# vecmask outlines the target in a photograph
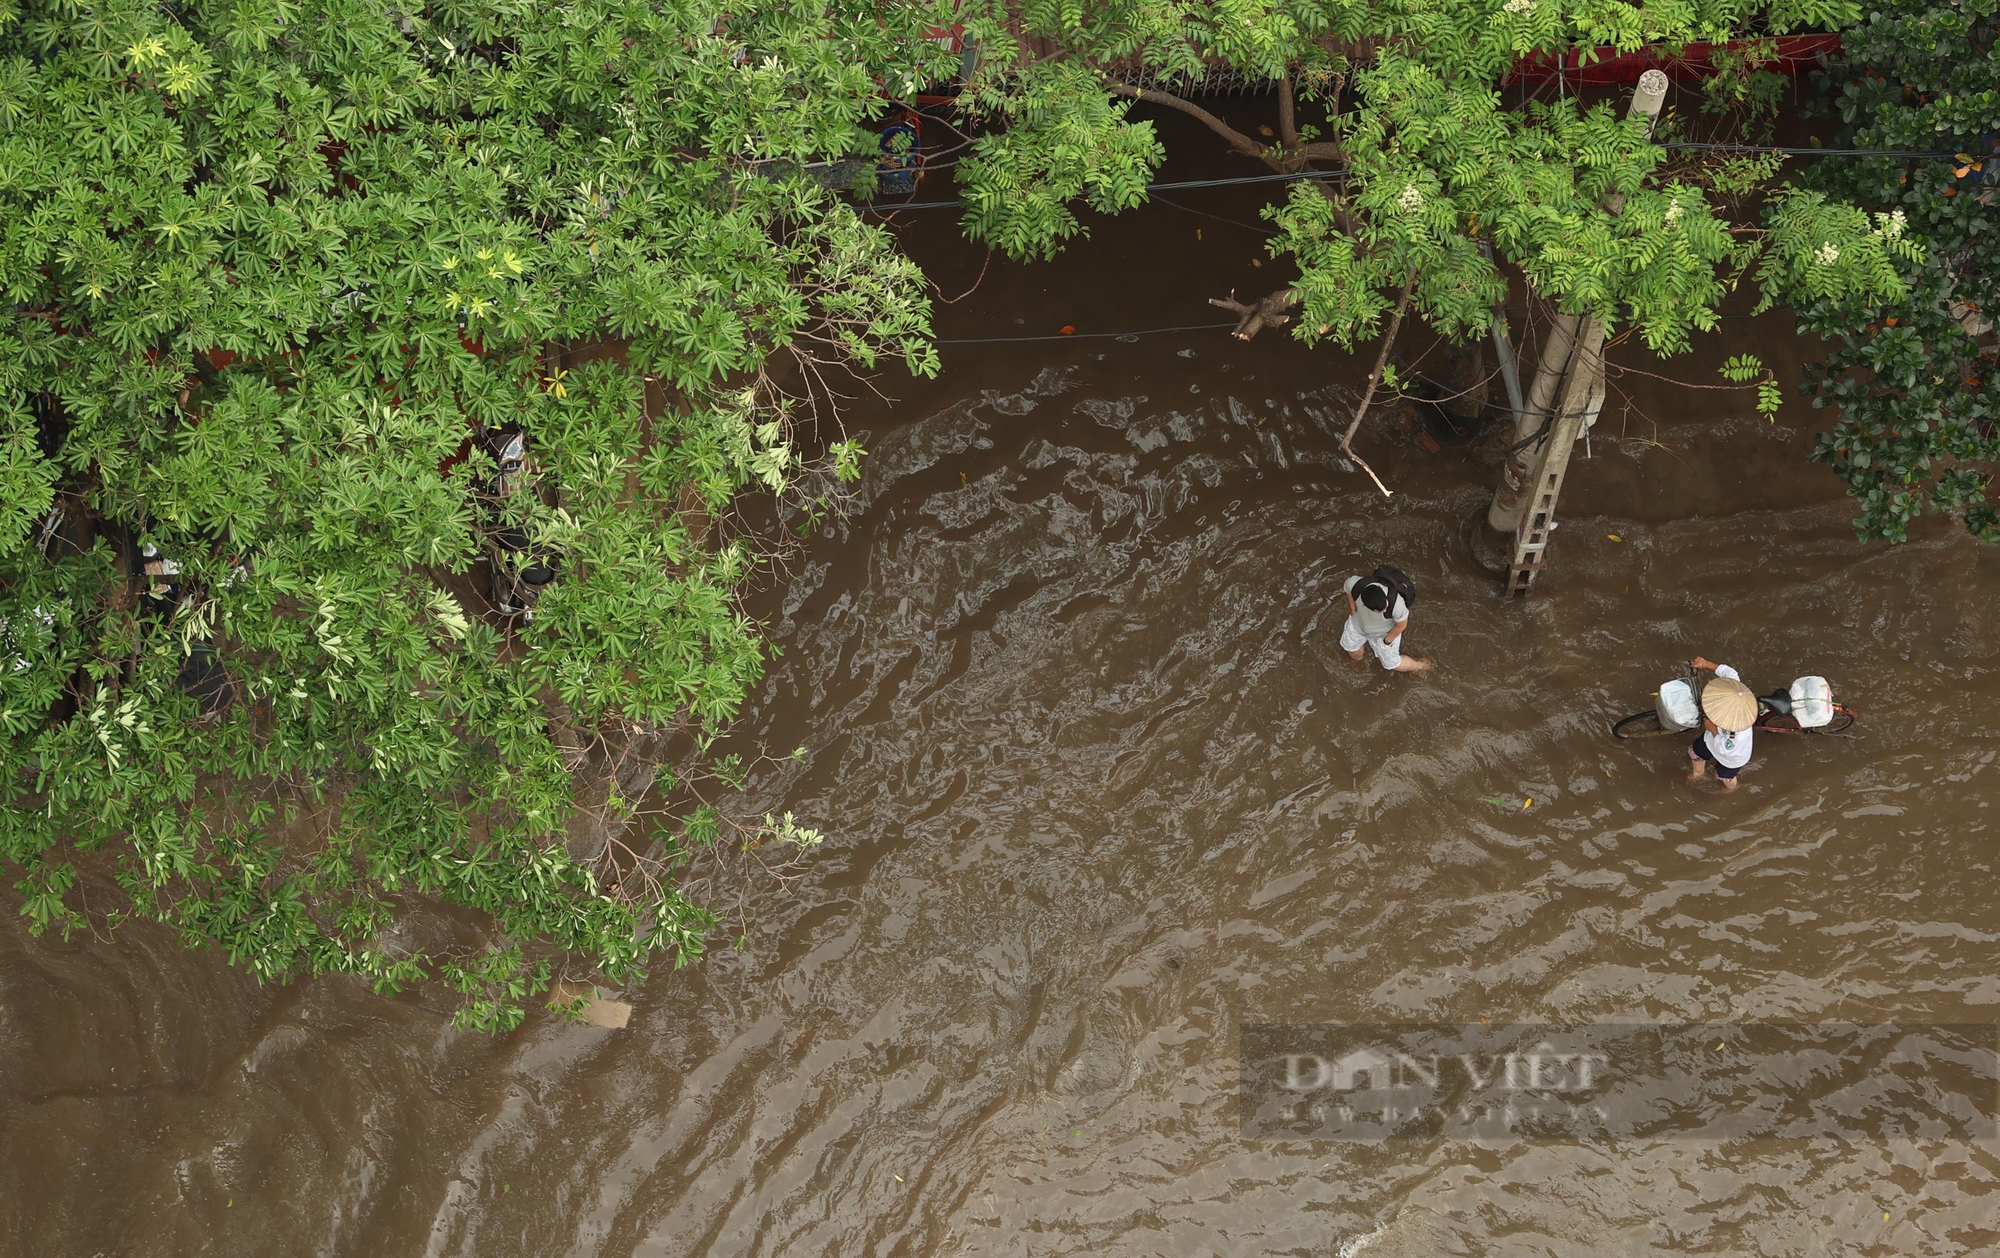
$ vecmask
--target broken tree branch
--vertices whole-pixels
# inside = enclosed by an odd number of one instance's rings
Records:
[[[1106,82],[1105,87],[1112,95],[1126,96],[1178,110],[1196,118],[1225,140],[1240,153],[1264,161],[1275,171],[1283,173],[1281,165],[1271,161],[1264,148],[1250,137],[1232,128],[1219,117],[1183,98],[1153,89],[1140,88],[1117,82]]]
[[[1291,316],[1286,312],[1300,300],[1300,292],[1295,288],[1289,287],[1272,293],[1252,305],[1235,300],[1233,288],[1227,299],[1208,299],[1208,304],[1236,313],[1240,318],[1231,336],[1247,342],[1265,327],[1279,327],[1289,322]]]
[[[1366,461],[1353,451],[1351,441],[1371,404],[1411,300],[1416,273],[1412,269],[1401,292],[1359,404],[1339,443],[1341,452],[1364,470],[1386,497],[1393,495]]]
[[[1156,89],[1145,89],[1113,81],[1105,82],[1105,90],[1114,95],[1129,97],[1181,111],[1197,119],[1229,143],[1239,153],[1259,160],[1275,173],[1297,173],[1318,160],[1346,161],[1344,149],[1336,140],[1301,143],[1296,127],[1296,101],[1288,77],[1280,79],[1281,125],[1286,129],[1278,146],[1261,145],[1251,137],[1232,128],[1218,116],[1185,99]],[[1359,237],[1359,228],[1338,191],[1323,181],[1314,181],[1315,188],[1332,203],[1338,224],[1349,237]],[[1339,83],[1337,79],[1335,97],[1337,102]]]

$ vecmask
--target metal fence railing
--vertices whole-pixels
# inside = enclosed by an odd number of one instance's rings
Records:
[[[1178,95],[1251,95],[1276,92],[1276,80],[1228,67],[1212,66],[1198,76],[1170,73],[1146,65],[1107,72],[1106,78],[1137,88],[1163,91]]]

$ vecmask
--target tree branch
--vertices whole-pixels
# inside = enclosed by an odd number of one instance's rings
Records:
[[[1144,89],[1117,82],[1106,82],[1105,89],[1114,95],[1125,96],[1178,110],[1196,118],[1225,140],[1241,154],[1262,160],[1276,172],[1285,173],[1282,164],[1273,160],[1263,147],[1248,136],[1232,128],[1220,118],[1185,99],[1153,89]]]
[[[1289,153],[1296,153],[1300,146],[1295,114],[1295,100],[1290,78],[1288,73],[1279,78],[1279,133]]]
[[[1363,468],[1386,497],[1392,494],[1372,469],[1351,447],[1351,441],[1371,404],[1411,300],[1416,274],[1412,269],[1402,290],[1358,407],[1340,442],[1341,453]]]
[[[1185,99],[1154,89],[1144,89],[1117,82],[1105,82],[1107,92],[1179,110],[1197,119],[1228,142],[1237,152],[1264,162],[1274,173],[1295,173],[1314,160],[1345,161],[1344,151],[1337,141],[1323,141],[1300,145],[1296,129],[1295,100],[1288,76],[1280,78],[1281,106],[1281,126],[1286,128],[1280,157],[1243,133],[1235,130],[1219,117]],[[1336,192],[1323,181],[1313,182],[1333,206],[1339,226],[1351,237],[1359,237],[1359,226]],[[1239,327],[1235,335],[1246,340],[1258,329]],[[1212,299],[1212,304],[1235,308]]]
[[[1254,304],[1246,304],[1235,300],[1233,289],[1227,299],[1208,299],[1208,304],[1239,314],[1239,322],[1231,335],[1242,341],[1249,341],[1264,327],[1279,327],[1290,321],[1291,316],[1286,312],[1301,299],[1297,288],[1288,287],[1270,294]]]

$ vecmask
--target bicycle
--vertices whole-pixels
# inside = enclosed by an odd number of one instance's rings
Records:
[[[1825,725],[1809,728],[1801,726],[1791,713],[1793,703],[1788,690],[1778,690],[1769,695],[1758,696],[1759,713],[1751,729],[1759,733],[1833,735],[1841,733],[1852,727],[1856,719],[1855,711],[1837,703],[1832,704],[1832,717]],[[1656,708],[1624,717],[1610,727],[1615,738],[1624,739],[1656,737],[1672,735],[1690,736],[1700,725],[1685,729],[1664,728]],[[1690,664],[1686,673],[1691,683],[1699,683],[1698,675]]]

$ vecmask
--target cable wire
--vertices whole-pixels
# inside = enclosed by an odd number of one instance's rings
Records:
[[[1663,143],[1660,147],[1675,150],[1693,150],[1755,154],[1779,154],[1794,156],[1888,157],[1893,158],[1955,158],[1957,153],[1946,151],[1867,149],[1835,149],[1797,146],[1757,145],[1687,141]],[[1348,171],[1310,171],[1153,183],[1146,185],[1146,191],[1154,192],[1345,177]],[[962,203],[956,199],[894,204],[869,203],[856,207],[862,213],[886,214],[904,211],[962,208]]]
[[[1209,324],[1099,332],[970,338],[934,338],[933,343],[939,345],[962,345],[1070,341],[1089,339],[1104,339],[1125,340],[1152,335],[1236,328],[1239,321],[1228,321]],[[1717,313],[1717,319],[1741,319],[1763,317],[1746,313]],[[1509,314],[1533,314],[1533,307],[1506,307],[1503,312]]]
[[[1146,191],[1152,192],[1279,182],[1343,177],[1348,172],[1344,171],[1308,171],[1199,180],[1160,182],[1146,185]],[[862,212],[891,213],[907,210],[921,210],[963,207],[959,200],[940,201],[887,204],[871,203],[856,207]]]
[[[1209,324],[1132,330],[1117,332],[1081,332],[1065,334],[982,338],[939,338],[934,343],[938,345],[1016,343],[1029,342],[1066,341],[1089,339],[1125,339],[1148,335],[1233,328],[1237,326],[1236,320]]]
[[[1943,151],[1896,150],[1878,149],[1835,149],[1812,147],[1700,142],[1685,142],[1667,142],[1660,145],[1667,149],[1698,150],[1753,154],[1779,154],[1797,156],[1893,157],[1900,158],[1955,158],[1955,153]]]
[[[1263,226],[1199,210],[1182,204],[1166,196],[1154,196],[1153,202],[1185,213],[1267,236],[1273,236],[1277,233]]]

